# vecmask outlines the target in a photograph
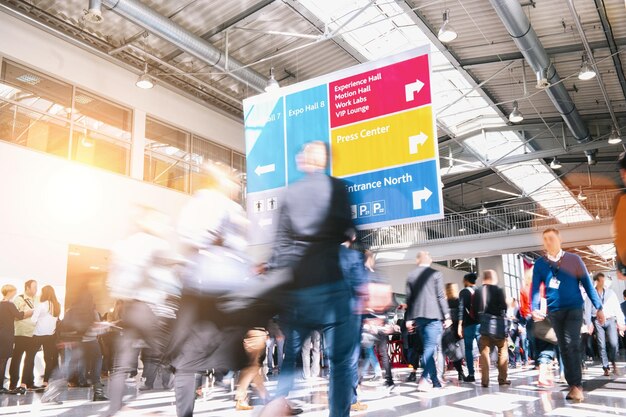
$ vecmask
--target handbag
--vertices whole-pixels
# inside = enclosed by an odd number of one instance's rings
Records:
[[[444,331],[442,338],[442,349],[444,354],[453,362],[460,360],[464,358],[464,345],[462,346],[460,341],[457,337],[455,333],[452,328],[456,326],[451,326]]]
[[[483,312],[479,314],[480,334],[489,337],[500,340],[504,339],[509,335],[510,329],[510,320],[500,315],[495,315]],[[486,309],[487,301],[486,302],[487,289],[484,285],[483,290],[483,311]]]
[[[533,321],[533,333],[535,337],[539,339],[557,346],[558,340],[556,334],[548,317],[541,321]]]

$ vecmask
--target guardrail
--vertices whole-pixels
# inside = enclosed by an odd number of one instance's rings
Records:
[[[490,208],[485,211],[477,210],[461,212],[446,213],[444,219],[427,221],[359,231],[359,237],[366,246],[375,249],[387,249],[417,245],[435,241],[445,242],[447,240],[463,238],[467,236],[489,234],[510,234],[513,230],[534,229],[540,230],[552,226],[567,224],[587,222],[605,222],[613,218],[613,204],[619,190],[588,192],[586,200],[570,204],[559,205],[552,201],[549,212],[537,202],[528,202],[513,204],[508,204]]]

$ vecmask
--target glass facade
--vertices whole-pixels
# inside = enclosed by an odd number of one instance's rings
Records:
[[[515,254],[506,254],[502,255],[505,293],[507,298],[513,298],[519,301],[519,297],[521,285],[521,281],[523,277],[523,262],[519,255]]]
[[[49,76],[41,72],[0,57],[2,64],[0,68],[0,140],[13,143],[124,175],[129,175],[133,116],[132,109],[119,105],[85,90]],[[209,140],[150,117],[145,119],[144,180],[182,192],[191,193],[200,188],[202,181],[202,164],[210,161],[227,166],[242,174],[243,184],[240,203],[245,195],[245,156]]]

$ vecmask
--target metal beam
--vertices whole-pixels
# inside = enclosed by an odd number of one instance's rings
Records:
[[[484,169],[486,170],[479,171],[468,176],[458,179],[447,182],[444,181],[444,185],[445,189],[449,189],[460,185],[468,182],[478,180],[493,174],[495,173],[490,169]]]
[[[275,1],[276,0],[261,0],[253,5],[229,19],[214,27],[208,31],[200,35],[200,37],[207,41],[214,36],[235,25],[255,14]],[[165,61],[170,61],[183,53],[181,50],[176,50],[167,55],[162,58]]]
[[[494,55],[490,55],[465,59],[460,61],[460,65],[467,68],[480,65],[505,62],[510,61],[523,59],[523,56],[521,52],[513,52]],[[561,54],[574,53],[576,52],[581,53],[585,50],[583,44],[571,44],[555,47],[544,48],[548,55],[553,57]],[[589,44],[593,50],[610,48],[606,41],[596,41]],[[615,46],[626,46],[626,38],[615,39]]]
[[[626,99],[626,77],[625,77],[621,60],[618,46],[615,39],[610,22],[607,15],[604,0],[594,0],[603,28],[611,53],[617,77],[618,77],[624,98]]]

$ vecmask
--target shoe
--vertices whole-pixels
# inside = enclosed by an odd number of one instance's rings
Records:
[[[290,406],[288,411],[290,414],[288,415],[298,415],[303,413],[303,409],[298,407],[294,407]]]
[[[148,391],[153,390],[153,386],[147,386],[145,385],[141,387],[140,386],[139,391]]]
[[[489,387],[489,383],[481,383],[481,385],[483,388],[487,388]]]
[[[406,381],[407,382],[416,382],[417,378],[416,379],[416,374],[415,372],[411,372]]]
[[[239,411],[246,411],[254,409],[254,407],[248,404],[249,403],[245,400],[237,400],[236,402],[235,409]]]
[[[421,378],[419,382],[418,381],[417,391],[420,392],[428,392],[433,390],[433,385],[425,379]]]
[[[394,389],[395,387],[395,383],[392,381],[387,380],[386,382],[385,380],[384,386],[390,391]]]
[[[99,385],[94,385],[94,392],[93,401],[95,402],[106,401],[110,400],[104,395],[104,390],[102,384],[97,384]]]
[[[4,388],[0,388],[0,395],[9,394],[9,390],[8,390]]]
[[[377,382],[381,380],[382,378],[383,377],[379,375],[375,375],[374,377],[370,379],[370,382]]]
[[[463,373],[458,373],[458,381],[460,382],[464,381],[466,377],[465,376]]]
[[[614,361],[612,364],[613,373],[615,376],[619,376],[621,375],[619,369]]]
[[[12,395],[22,395],[26,394],[26,388],[24,387],[19,387],[11,389],[10,389],[8,393]]]
[[[45,389],[46,388],[42,386],[30,385],[32,386],[27,386],[27,390],[33,392],[43,392]]]
[[[604,376],[608,376],[606,377],[610,376],[610,370],[607,366],[607,368],[603,368],[604,372]]]
[[[469,375],[463,378],[463,382],[476,382],[475,377],[474,375]]]
[[[499,384],[500,386],[511,385],[511,381],[510,380],[506,380],[504,381],[499,381]]]
[[[357,402],[351,405],[350,410],[353,411],[364,411],[368,409],[368,405],[357,401]]]
[[[266,375],[268,376],[272,376],[273,375],[273,371],[271,370],[269,370]]]
[[[584,397],[583,393],[582,388],[578,387],[572,387],[567,396],[566,397],[567,400],[570,400],[574,402],[580,402],[584,401]]]

